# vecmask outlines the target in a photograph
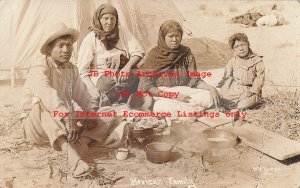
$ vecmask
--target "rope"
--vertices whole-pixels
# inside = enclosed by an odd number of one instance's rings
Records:
[[[200,40],[206,45],[211,48],[214,53],[219,56],[222,60],[226,62],[229,58],[224,52],[223,54],[223,51],[214,45],[212,41],[211,43],[211,40],[207,38],[203,38],[197,37],[197,36],[193,34],[194,33],[186,28],[188,27],[185,27],[182,23],[184,30],[188,35]],[[189,24],[192,24],[189,22],[183,17],[183,22],[185,22]]]
[[[283,85],[277,84],[279,85],[273,84],[274,85],[270,84],[264,84],[264,86],[271,86],[278,87],[276,86],[281,87],[291,87],[300,88],[300,86],[293,86],[287,85]]]

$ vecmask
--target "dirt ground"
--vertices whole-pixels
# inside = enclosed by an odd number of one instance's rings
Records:
[[[218,187],[223,188],[228,187],[263,188],[300,187],[300,156],[284,161],[278,161],[255,150],[241,143],[233,148],[220,150],[205,155],[198,138],[199,132],[206,128],[203,124],[195,123],[191,125],[184,125],[175,130],[187,139],[184,143],[181,139],[174,147],[171,161],[164,164],[155,164],[148,162],[144,149],[130,148],[129,159],[122,161],[116,161],[114,152],[92,145],[86,157],[93,161],[95,169],[99,172],[104,168],[103,174],[112,179],[123,177],[115,183],[114,187],[192,187],[191,183],[181,184],[187,179],[198,187]],[[197,35],[204,36],[226,43],[228,37],[235,32],[245,32],[249,37],[252,49],[263,55],[266,68],[266,84],[263,95],[273,100],[272,96],[282,90],[296,91],[296,86],[300,86],[299,68],[300,50],[300,3],[296,1],[275,1],[281,6],[282,12],[287,20],[287,24],[279,27],[247,28],[225,22],[232,17],[240,14],[252,7],[272,3],[271,1],[226,1],[226,3],[219,1],[176,0],[179,9],[195,29]],[[102,178],[75,179],[65,173],[66,153],[56,152],[47,146],[42,147],[26,143],[22,136],[22,129],[18,120],[21,87],[12,89],[7,86],[0,86],[0,108],[1,112],[0,117],[0,187],[48,187],[100,187]],[[260,114],[252,117],[259,119],[271,114],[263,113],[269,111],[268,106],[261,109],[254,110],[251,114]],[[175,143],[174,137],[166,136],[153,138],[153,140],[162,140],[171,144]],[[274,122],[258,121],[266,128],[272,126]],[[212,80],[206,80],[214,84],[220,78],[216,77]],[[278,116],[280,122],[284,123],[284,117]],[[147,185],[151,182],[161,183],[158,185]],[[292,124],[291,128],[299,127],[299,124]],[[222,70],[215,70],[221,77]],[[276,132],[288,136],[282,133],[284,129]],[[294,135],[290,138],[300,139]],[[113,185],[105,185],[110,188]]]
[[[111,179],[122,178],[115,183],[113,187],[187,187],[191,184],[182,184],[183,181],[174,181],[187,179],[198,187],[273,187],[296,187],[300,186],[299,178],[300,168],[300,158],[296,157],[285,161],[278,161],[255,150],[241,143],[233,148],[217,150],[213,150],[209,152],[205,152],[205,147],[199,138],[201,131],[208,127],[198,122],[191,124],[180,124],[171,129],[171,136],[156,136],[147,142],[156,141],[162,141],[175,146],[172,152],[172,160],[164,164],[154,164],[148,161],[144,149],[140,148],[130,148],[130,153],[128,159],[123,161],[119,161],[115,159],[115,151],[102,148],[92,144],[87,154],[86,159],[91,162],[98,173],[100,172]],[[25,142],[22,136],[22,129],[17,119],[19,112],[17,103],[20,98],[18,94],[22,91],[21,87],[11,89],[8,87],[2,87],[1,97],[7,99],[1,106],[1,121],[0,130],[1,134],[0,139],[1,144],[0,151],[1,159],[0,163],[1,183],[3,187],[99,187],[104,178],[75,179],[66,173],[66,154],[52,150],[49,146],[36,146]],[[158,185],[148,185],[149,181],[161,183]],[[143,180],[147,184],[142,184]],[[105,187],[111,187],[110,184]]]

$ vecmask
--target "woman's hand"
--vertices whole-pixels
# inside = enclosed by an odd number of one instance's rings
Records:
[[[115,71],[119,68],[120,64],[120,61],[117,59],[112,57],[106,60],[108,61],[106,63],[107,67]]]
[[[249,90],[247,90],[241,95],[240,99],[244,99],[249,97],[255,94],[253,93]]]
[[[181,102],[189,103],[191,98],[190,96],[182,94],[179,94],[177,98],[174,98],[177,100]]]
[[[100,96],[100,94],[97,88],[94,84],[89,76],[85,76],[82,80],[86,85],[88,89],[89,93],[94,100],[96,101]]]
[[[215,107],[215,108],[219,108],[220,102],[220,97],[215,87],[211,87],[210,90],[209,88],[210,94],[213,100]]]
[[[128,74],[131,70],[131,67],[127,65],[125,65],[120,71],[121,74],[123,71],[123,75],[122,73],[121,76],[118,77],[118,82],[121,83],[127,81],[129,77],[125,75],[127,75],[127,72]]]
[[[95,86],[90,89],[90,94],[93,99],[96,100],[100,97],[100,94],[97,87],[96,88]]]
[[[103,106],[99,108],[97,112],[113,112],[114,110],[114,108],[110,106]]]

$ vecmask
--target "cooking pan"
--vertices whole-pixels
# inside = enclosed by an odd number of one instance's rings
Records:
[[[222,149],[231,148],[235,146],[238,142],[238,137],[234,134],[230,132],[222,130],[214,129],[207,129],[202,132],[203,136],[203,138],[208,146],[209,148]]]

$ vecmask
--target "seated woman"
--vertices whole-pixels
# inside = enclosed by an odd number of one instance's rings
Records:
[[[219,105],[219,96],[217,91],[214,87],[207,84],[199,77],[192,77],[186,72],[197,72],[196,62],[193,54],[188,47],[181,45],[183,30],[179,23],[177,21],[169,20],[162,24],[159,31],[158,46],[154,47],[148,54],[143,67],[142,72],[151,72],[157,75],[148,77],[144,76],[141,76],[138,90],[151,93],[151,95],[155,97],[156,103],[162,98],[168,98],[170,103],[163,106],[175,107],[173,104],[175,100],[184,103],[185,106],[191,101],[191,97],[188,92],[184,92],[188,88],[196,88],[200,94],[204,90],[208,90],[208,100],[212,100],[211,105],[205,107],[211,107],[214,103],[217,108]],[[197,100],[204,100],[201,97]],[[171,97],[171,92],[175,94]],[[175,86],[181,86],[181,88]]]
[[[245,109],[250,108],[255,106],[261,97],[262,89],[264,83],[265,77],[264,64],[263,66],[262,56],[255,55],[251,50],[247,35],[241,33],[237,33],[230,37],[229,42],[230,47],[234,52],[234,57],[230,59],[225,68],[225,72],[223,78],[219,83],[217,87],[221,88],[222,96],[223,100],[228,101],[232,104],[232,108]]]
[[[109,100],[106,99],[106,106],[121,100],[119,91],[124,90],[134,92],[134,86],[137,87],[138,80],[131,76],[131,69],[144,57],[144,52],[130,31],[119,26],[117,9],[108,4],[102,4],[94,13],[92,26],[88,29],[92,30],[84,39],[79,50],[78,61],[78,68],[83,81],[87,86],[90,94],[95,101],[99,100],[100,96],[104,100],[102,97],[107,95]],[[107,94],[101,96],[99,92]],[[119,75],[114,74],[119,72]]]

